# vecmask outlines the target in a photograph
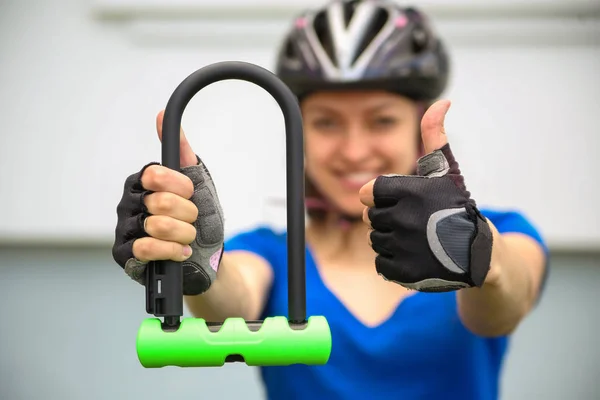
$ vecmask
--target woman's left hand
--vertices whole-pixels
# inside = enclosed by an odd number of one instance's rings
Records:
[[[384,279],[395,282],[407,288],[425,292],[442,292],[483,285],[489,271],[492,251],[492,233],[485,217],[480,213],[466,188],[458,164],[453,155],[444,130],[444,118],[450,106],[450,101],[440,100],[431,106],[422,118],[421,129],[426,155],[418,160],[417,175],[383,175],[367,184],[360,190],[361,202],[366,205],[362,219],[370,226],[369,241],[377,254],[375,262],[377,271]]]

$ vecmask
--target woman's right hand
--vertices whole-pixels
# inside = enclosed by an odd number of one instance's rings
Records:
[[[160,260],[175,260],[183,263],[184,283],[183,291],[185,295],[196,295],[205,292],[216,278],[216,273],[222,256],[224,235],[223,214],[213,182],[207,169],[191,148],[182,129],[180,135],[180,156],[181,172],[164,167],[157,163],[151,163],[145,166],[138,172],[129,176],[126,180],[122,199],[117,207],[118,218],[112,254],[115,260],[131,278],[141,284],[145,284],[145,270],[149,262]],[[157,117],[157,134],[162,141],[162,127],[163,111]]]

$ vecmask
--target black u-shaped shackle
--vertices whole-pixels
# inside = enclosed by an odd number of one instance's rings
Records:
[[[171,169],[180,171],[180,130],[183,112],[194,95],[208,85],[223,80],[242,80],[256,84],[266,90],[278,103],[284,116],[286,140],[286,182],[288,283],[288,320],[292,323],[304,323],[306,319],[305,258],[304,163],[304,148],[303,123],[300,109],[297,99],[291,91],[276,75],[261,67],[247,62],[225,61],[206,66],[192,73],[178,86],[169,99],[164,114],[162,133],[162,165]],[[169,260],[152,263],[148,270],[148,277],[146,289],[147,313],[165,317],[164,324],[168,327],[178,326],[183,312],[183,272],[181,263]]]

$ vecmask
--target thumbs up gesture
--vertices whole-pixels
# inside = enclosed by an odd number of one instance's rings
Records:
[[[489,271],[492,249],[492,234],[485,218],[479,211],[466,188],[459,166],[450,148],[444,128],[444,118],[450,106],[450,101],[440,100],[427,110],[421,121],[422,138],[426,154],[418,160],[417,176],[387,175],[381,176],[362,187],[360,191],[361,200],[365,207],[362,219],[370,226],[369,241],[377,254],[375,262],[377,271],[384,279],[395,282],[407,288],[425,292],[446,292],[475,286],[481,287]]]

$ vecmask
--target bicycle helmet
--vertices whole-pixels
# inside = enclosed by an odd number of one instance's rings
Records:
[[[276,65],[276,73],[299,98],[315,90],[356,89],[382,89],[392,91],[418,101],[432,102],[446,89],[449,73],[449,61],[445,46],[434,32],[425,15],[411,7],[402,7],[391,1],[381,0],[335,0],[327,3],[324,7],[303,12],[295,20],[292,27],[287,33],[278,54]]]

